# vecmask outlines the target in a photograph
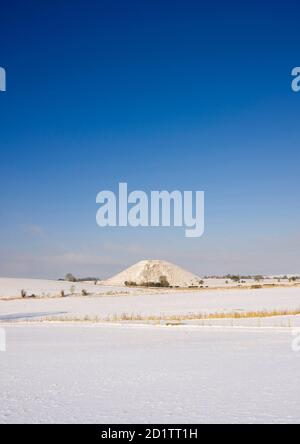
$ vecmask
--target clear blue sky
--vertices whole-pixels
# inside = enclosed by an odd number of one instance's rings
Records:
[[[211,273],[300,273],[300,209],[299,188],[300,95],[291,91],[291,69],[300,65],[299,3],[295,1],[271,2],[127,1],[12,1],[1,4],[0,29],[0,65],[7,70],[7,93],[0,93],[0,181],[1,189],[0,276],[59,277],[70,271],[80,275],[107,276],[140,259],[157,258],[171,260],[201,275]],[[161,189],[204,190],[206,194],[206,232],[201,239],[186,239],[182,229],[101,229],[95,224],[96,194],[103,189],[115,189],[120,181],[126,181],[131,189],[154,190]]]

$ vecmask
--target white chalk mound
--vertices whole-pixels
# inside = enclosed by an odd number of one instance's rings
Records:
[[[143,260],[110,278],[105,283],[109,285],[125,285],[125,282],[136,283],[137,285],[141,285],[149,283],[158,283],[162,280],[167,281],[170,286],[188,287],[189,286],[199,286],[200,278],[197,276],[169,262],[161,260]]]

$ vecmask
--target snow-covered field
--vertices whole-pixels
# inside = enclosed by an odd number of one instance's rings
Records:
[[[289,330],[239,329],[137,326],[113,326],[89,324],[81,325],[18,324],[7,326],[7,352],[0,354],[0,423],[47,423],[51,422],[74,423],[78,422],[93,423],[293,423],[300,423],[300,390],[298,379],[300,368],[300,354],[292,351],[291,342],[293,338]]]
[[[275,288],[273,289],[241,290],[210,290],[179,292],[178,291],[157,293],[139,293],[138,289],[135,293],[110,296],[74,296],[55,298],[40,298],[16,299],[0,301],[0,322],[5,321],[53,319],[71,319],[78,318],[84,320],[85,316],[92,320],[97,317],[101,320],[105,320],[109,317],[120,316],[125,313],[129,315],[154,316],[187,315],[191,313],[223,313],[280,310],[300,310],[300,288]],[[281,325],[281,319],[274,317],[269,320],[260,318],[259,323],[270,325]],[[293,326],[299,324],[300,316],[293,316]],[[237,322],[243,325],[250,320],[235,320],[235,326]],[[252,325],[258,325],[256,320],[251,319]],[[224,320],[218,320],[218,324],[223,324]]]
[[[101,295],[110,294],[111,292],[116,293],[129,294],[154,293],[160,290],[155,289],[128,287],[117,285],[108,285],[106,281],[99,281],[96,285],[92,282],[70,282],[54,280],[6,278],[0,278],[0,298],[20,298],[22,289],[26,292],[27,296],[31,296],[33,294],[38,297],[59,297],[62,290],[66,295],[77,294],[81,294],[82,290],[86,290],[89,294]],[[203,286],[213,289],[217,287],[227,287],[250,286],[258,283],[253,280],[248,280],[241,284],[236,283],[223,279],[205,279]],[[278,284],[277,280],[267,279],[262,283],[272,285],[279,285],[289,287],[292,285],[287,281],[282,281]],[[178,291],[178,289],[164,289],[163,292]]]
[[[216,319],[183,321],[183,325],[148,325],[145,320],[126,323],[92,322],[96,317],[100,322],[125,313],[143,316],[184,316],[193,313],[224,313],[300,309],[300,288],[240,289],[224,289],[189,291],[129,288],[81,283],[75,284],[75,294],[66,291],[72,284],[60,281],[0,279],[0,294],[8,298],[0,300],[0,333],[5,329],[7,340],[7,352],[0,352],[0,423],[43,423],[56,422],[121,423],[220,423],[261,422],[300,423],[300,389],[297,379],[300,369],[300,353],[292,350],[294,327],[300,327],[300,315],[239,319]],[[14,298],[20,288],[43,297],[37,298]],[[90,292],[88,296],[80,296],[82,288]],[[67,297],[57,297],[63,288]]]
[[[2,278],[0,278],[0,298],[21,298],[21,291],[24,290],[28,296],[34,295],[40,297],[56,297],[60,296],[61,291],[64,291],[66,295],[75,294],[80,294],[84,290],[92,294],[106,294],[110,292],[133,292],[137,290],[133,288],[129,289],[125,287],[112,286],[108,286],[100,284],[95,285],[93,282],[72,282],[51,280],[35,279]]]

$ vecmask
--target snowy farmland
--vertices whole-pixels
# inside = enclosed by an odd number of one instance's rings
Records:
[[[107,326],[91,324],[79,325],[20,324],[7,326],[7,353],[0,353],[0,384],[1,396],[0,423],[75,423],[79,422],[90,423],[300,423],[300,388],[297,380],[300,368],[300,353],[296,353],[291,349],[292,334],[287,330],[201,328],[140,326]]]
[[[60,281],[0,279],[0,327],[6,334],[6,352],[0,352],[0,423],[77,423],[266,423],[300,423],[300,390],[296,380],[300,370],[300,351],[291,345],[297,338],[297,330],[300,326],[300,316],[296,314],[259,317],[231,318],[232,313],[300,311],[300,287],[253,289],[206,289],[186,291],[119,287],[88,283],[76,283],[74,293],[66,291],[72,284]],[[224,314],[222,318],[188,319],[193,314]],[[165,320],[173,316],[180,318],[180,322],[150,322],[151,317]],[[21,287],[27,294],[36,293],[41,297],[16,297]],[[63,288],[66,292],[65,298],[58,295]],[[89,292],[87,296],[80,295],[83,288]],[[122,320],[124,314],[130,315],[128,319]]]
[[[257,311],[264,311],[268,312],[273,310],[282,311],[292,310],[300,312],[300,287],[249,290],[245,289],[217,290],[203,289],[199,291],[162,290],[116,287],[109,287],[97,285],[97,294],[92,293],[87,296],[75,295],[70,294],[66,297],[14,298],[0,301],[0,321],[48,321],[52,320],[103,321],[121,320],[122,317],[135,319],[166,318],[170,317],[189,318],[193,314],[197,315],[220,314],[245,313]],[[292,316],[277,316],[269,318],[255,319],[234,319],[234,325],[244,325],[291,326],[300,326],[300,316],[294,315]],[[48,291],[57,291],[56,283],[49,281],[40,281],[34,285],[44,288],[47,282],[51,284]],[[209,323],[220,325],[228,325],[229,320],[223,319],[214,320],[209,318]],[[95,286],[91,284],[92,291]]]

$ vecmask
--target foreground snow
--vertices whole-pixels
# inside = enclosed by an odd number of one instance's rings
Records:
[[[0,423],[22,422],[29,423],[65,422],[112,423],[184,423],[279,422],[283,423],[300,422],[300,390],[297,378],[300,370],[300,353],[293,352],[291,346],[292,334],[284,330],[234,329],[174,327],[79,325],[45,325],[7,325],[7,352],[0,353]]]

